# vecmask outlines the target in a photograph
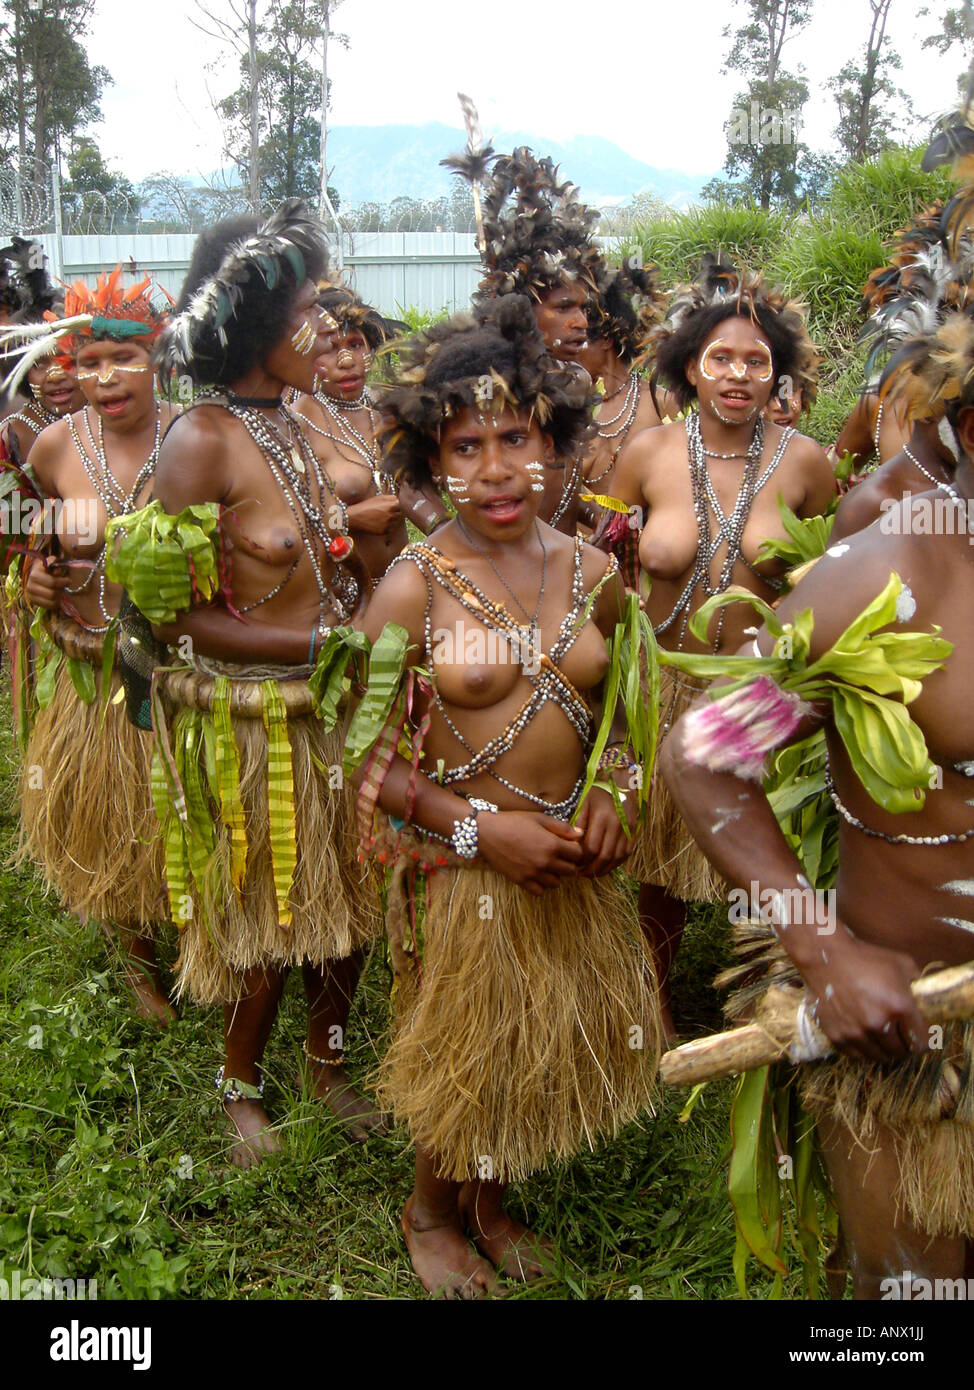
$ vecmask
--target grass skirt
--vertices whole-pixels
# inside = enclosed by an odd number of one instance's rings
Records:
[[[683,901],[713,901],[723,896],[726,884],[698,846],[675,804],[656,763],[653,775],[645,818],[635,832],[635,847],[624,867],[627,874],[638,882],[660,885],[672,896]],[[660,666],[660,739],[708,685],[665,666]]]
[[[872,1147],[881,1129],[892,1137],[899,1175],[895,1194],[898,1216],[906,1215],[914,1227],[932,1236],[960,1236],[974,1240],[974,1023],[960,1021],[943,1025],[943,1047],[895,1064],[864,1064],[843,1056],[803,1065],[796,1071],[803,1106],[817,1119],[839,1121],[858,1145]],[[748,975],[760,977],[736,992],[728,1004],[727,1014],[735,1019],[748,1014],[763,985],[800,985],[802,979],[768,928],[751,922],[747,926]]]
[[[58,893],[67,909],[83,920],[94,920],[128,927],[147,926],[167,918],[163,850],[150,792],[151,739],[128,721],[118,678],[113,672],[107,708],[102,709],[100,664],[93,667],[97,697],[90,706],[80,700],[64,661],[56,675],[53,698],[47,708],[38,710],[28,739],[20,781],[21,828],[19,858],[32,861]]]
[[[387,923],[396,982],[397,1032],[380,1070],[379,1098],[410,1130],[412,1138],[436,1158],[440,1175],[459,1181],[480,1177],[519,1181],[551,1159],[567,1159],[651,1109],[659,1051],[659,1024],[655,977],[629,895],[617,880],[572,879],[536,898],[478,861],[466,868],[447,867],[429,877],[425,920],[416,926],[413,865],[401,855],[393,871]]]
[[[217,845],[204,879],[205,892],[202,898],[195,882],[190,881],[191,910],[185,923],[174,904],[174,917],[180,927],[180,953],[177,965],[178,991],[203,1004],[232,1002],[242,996],[244,971],[258,967],[289,967],[307,961],[319,966],[331,959],[341,959],[376,941],[382,929],[376,878],[371,866],[359,863],[354,816],[354,789],[347,784],[331,788],[332,770],[341,766],[342,740],[340,729],[326,735],[318,718],[308,715],[288,719],[297,860],[288,897],[293,917],[289,927],[280,923],[274,884],[268,805],[268,737],[258,709],[256,718],[232,714],[232,727],[239,760],[239,786],[247,845],[246,871],[239,894],[231,878],[231,834],[210,792],[207,797]],[[171,722],[174,745],[199,709],[181,708]],[[204,788],[207,784],[201,749],[199,777]],[[253,682],[233,682],[234,693]]]

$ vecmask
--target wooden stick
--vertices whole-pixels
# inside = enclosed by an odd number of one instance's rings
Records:
[[[687,1086],[754,1069],[786,1059],[792,1046],[799,1043],[798,1009],[807,996],[802,990],[771,987],[761,1006],[758,1019],[751,1024],[690,1042],[663,1054],[659,1071],[664,1081],[674,1086]],[[914,981],[911,990],[919,1010],[927,1021],[938,1023],[974,1018],[974,962],[933,972]],[[820,1056],[826,1056],[832,1048],[823,1034],[819,1034],[823,1044]]]

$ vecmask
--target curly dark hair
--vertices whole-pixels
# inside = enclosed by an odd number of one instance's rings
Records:
[[[332,316],[344,334],[357,329],[362,333],[370,350],[374,352],[397,334],[408,331],[407,325],[398,321],[386,319],[374,308],[367,304],[348,287],[336,282],[325,280],[318,284],[318,305]]]
[[[652,330],[661,320],[665,297],[659,288],[656,267],[632,266],[626,263],[617,268],[609,268],[599,279],[596,299],[590,300],[587,310],[590,337],[607,339],[625,366],[640,365],[648,350]]]
[[[417,485],[431,480],[431,459],[437,454],[442,421],[466,407],[527,409],[551,440],[558,458],[577,457],[595,430],[592,412],[599,399],[586,373],[566,368],[549,356],[544,340],[536,326],[530,301],[523,295],[507,294],[477,308],[473,314],[459,314],[396,346],[401,359],[398,378],[376,392],[382,413],[381,433],[390,467]]]
[[[780,291],[767,288],[760,274],[753,274],[707,256],[694,283],[676,292],[666,320],[654,330],[652,384],[670,388],[684,410],[697,399],[697,391],[685,374],[688,362],[699,354],[707,337],[720,322],[736,316],[753,323],[768,339],[776,383],[784,376],[791,377],[795,387],[801,390],[804,409],[809,409],[816,397],[818,356],[806,329],[803,307],[796,301],[787,301]]]
[[[160,340],[158,357],[164,371],[188,374],[196,383],[228,387],[260,363],[284,333],[298,291],[307,280],[318,281],[327,271],[325,229],[300,200],[288,200],[263,224],[251,216],[221,220],[199,235],[176,308],[176,314]]]

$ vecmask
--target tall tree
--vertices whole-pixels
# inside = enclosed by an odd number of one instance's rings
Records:
[[[723,169],[737,181],[732,185],[715,179],[711,192],[731,190],[736,197],[752,200],[766,210],[773,204],[797,204],[801,194],[800,158],[807,150],[799,138],[802,109],[809,95],[800,64],[794,73],[783,68],[783,46],[804,29],[811,18],[812,0],[736,0],[747,11],[747,22],[735,30],[724,28],[723,35],[734,40],[722,70],[740,72],[747,80],[747,88],[738,94],[725,129],[729,145]]]
[[[260,77],[258,58],[259,27],[257,12],[257,0],[224,0],[230,12],[230,19],[218,14],[201,0],[197,0],[197,9],[202,18],[190,20],[200,31],[228,46],[237,53],[245,79],[247,98],[245,117],[247,136],[246,156],[241,166],[237,156],[232,156],[239,167],[247,168],[249,201],[250,211],[257,214],[261,209],[260,186],[260,128],[259,123]],[[218,113],[223,102],[217,105]]]
[[[247,0],[247,47],[243,49],[244,28],[236,29],[240,64],[240,85],[215,105],[223,123],[225,150],[250,188],[250,204],[254,210],[287,197],[300,196],[317,205],[320,197],[321,77],[318,52],[335,0],[268,0],[259,14],[254,10],[252,27],[250,11],[255,0]]]
[[[330,195],[328,180],[330,173],[327,163],[328,111],[330,104],[330,80],[328,74],[329,43],[336,42],[347,49],[349,42],[347,35],[334,33],[331,28],[331,19],[334,12],[345,0],[322,0],[322,15],[323,25],[321,39],[322,52],[320,102],[320,141],[319,214],[323,219],[327,212],[336,223],[335,210],[337,203]]]
[[[946,5],[938,28],[922,40],[922,48],[932,49],[944,56],[959,47],[964,55],[965,71],[956,79],[963,99],[974,101],[974,7],[971,0],[963,0],[959,6]],[[917,11],[920,16],[929,17],[934,13],[928,6]]]
[[[49,160],[64,144],[100,118],[100,101],[104,86],[112,80],[104,67],[90,65],[83,42],[94,8],[94,0],[6,0],[2,7],[0,57],[13,81],[13,96],[0,109],[9,115],[8,150],[16,136],[17,155],[22,168],[32,158],[43,163]]]
[[[826,84],[834,94],[839,110],[839,121],[833,133],[844,156],[859,164],[874,157],[893,144],[902,119],[913,112],[907,94],[893,84],[891,73],[901,68],[901,58],[892,48],[886,31],[892,0],[867,0],[869,11],[869,30],[862,58],[851,60]],[[899,114],[894,110],[894,102],[899,108]]]

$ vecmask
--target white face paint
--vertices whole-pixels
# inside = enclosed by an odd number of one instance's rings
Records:
[[[296,332],[292,335],[291,342],[294,347],[300,354],[305,356],[310,354],[314,348],[317,340],[317,335],[315,330],[306,318]]]
[[[959,879],[946,882],[940,885],[941,891],[968,896],[974,896],[974,879]]]
[[[834,986],[830,983],[825,986],[824,997],[826,1001],[830,1000],[834,997],[835,991]]]
[[[773,367],[770,351],[762,344],[758,344],[748,352],[748,356],[756,356],[762,358],[762,366],[753,368],[757,373],[757,380],[763,383],[770,381],[773,374]],[[711,353],[718,349],[727,347],[725,340],[718,339],[708,345],[699,361],[699,372],[708,381],[716,381],[717,374],[710,371],[708,364]],[[731,363],[727,366],[732,379],[743,381],[751,368],[750,363]]]
[[[531,487],[533,492],[540,493],[544,491],[544,468],[540,461],[535,460],[527,463],[526,468],[532,479]]]
[[[974,922],[964,919],[949,917],[942,917],[937,919],[945,924],[967,932],[974,933]]]
[[[450,496],[459,500],[468,500],[468,492],[467,485],[465,480],[451,475],[446,476],[446,486]]]

